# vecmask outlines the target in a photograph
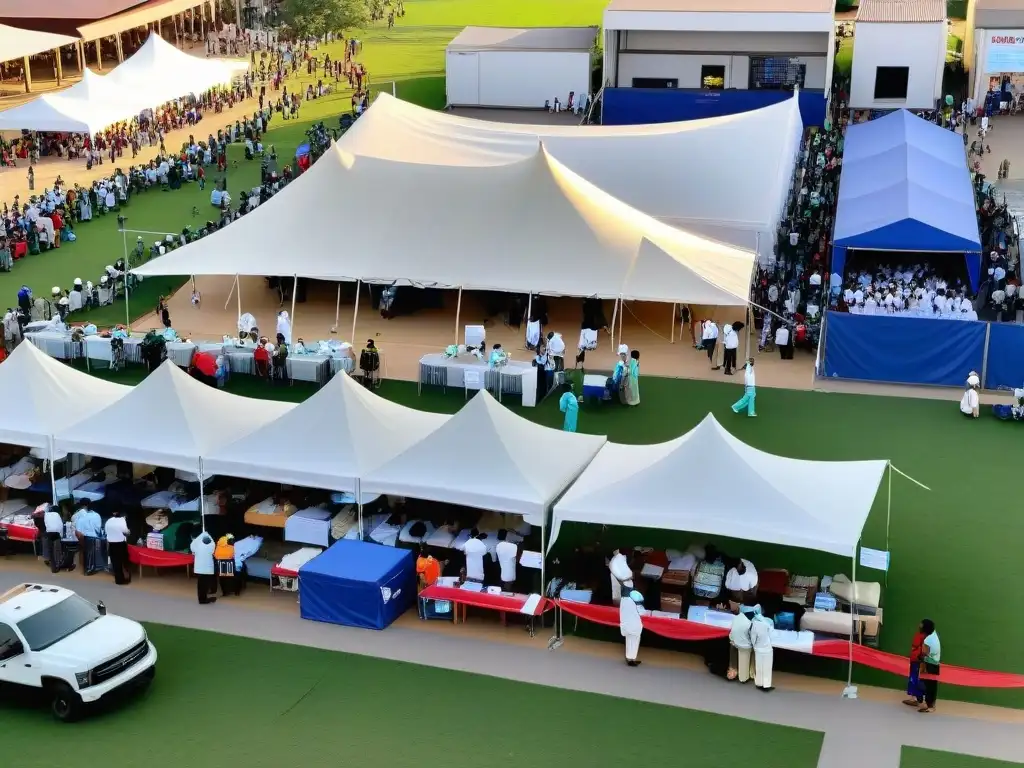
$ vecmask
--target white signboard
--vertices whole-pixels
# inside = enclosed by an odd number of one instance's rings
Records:
[[[984,74],[1013,73],[1024,72],[1024,30],[1001,30],[986,34],[986,50],[984,66]]]
[[[886,571],[888,570],[890,553],[886,551],[879,550],[862,547],[860,551],[860,565],[864,567],[869,568]]]

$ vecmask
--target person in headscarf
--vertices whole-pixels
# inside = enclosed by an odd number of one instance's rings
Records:
[[[577,427],[577,420],[579,407],[577,398],[573,392],[573,388],[571,383],[564,384],[564,391],[559,401],[559,409],[564,414],[563,425],[563,431],[576,433]]]
[[[643,597],[637,590],[631,590],[628,595],[620,601],[620,631],[625,640],[625,654],[626,664],[632,668],[642,663],[637,659],[643,627],[642,616],[645,612],[642,607]]]
[[[15,348],[21,339],[21,328],[16,312],[9,308],[3,317],[3,344],[5,352],[9,355]]]
[[[288,311],[283,310],[278,313],[277,320],[276,333],[284,337],[285,344],[291,345],[292,335],[292,329]]]
[[[638,350],[634,349],[630,351],[630,357],[626,364],[626,368],[623,386],[621,390],[623,404],[634,406],[638,405],[640,401],[639,388],[639,360],[640,354]]]
[[[199,604],[207,604],[216,602],[216,574],[214,553],[216,548],[215,542],[208,533],[204,532],[191,542],[190,550],[194,557],[193,572],[197,577],[197,596]]]
[[[751,675],[752,663],[752,646],[750,634],[751,620],[742,607],[734,618],[730,629],[729,638],[731,649],[731,662],[728,674],[728,680],[736,679],[741,683],[747,683]]]
[[[626,557],[619,549],[614,549],[607,563],[610,572],[611,594],[612,603],[617,606],[620,602],[623,587],[630,591],[633,587],[633,574]]]
[[[754,681],[757,688],[765,693],[773,690],[772,680],[773,662],[773,648],[771,638],[771,632],[774,627],[774,623],[770,618],[763,616],[758,605],[754,611],[754,615],[751,620],[750,637],[753,650],[755,669]]]
[[[622,390],[624,385],[624,381],[628,371],[628,359],[629,351],[628,346],[624,344],[620,344],[617,349],[618,358],[608,383],[609,395],[613,397],[617,396],[621,402],[625,402]]]
[[[756,386],[754,370],[754,358],[749,358],[745,366],[744,375],[744,396],[731,406],[734,413],[739,413],[744,410],[746,410],[748,417],[756,417]]]
[[[499,368],[507,362],[508,357],[501,344],[497,343],[492,347],[492,351],[489,358],[489,368]]]

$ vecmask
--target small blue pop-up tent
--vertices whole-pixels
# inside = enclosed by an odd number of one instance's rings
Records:
[[[965,254],[971,286],[977,291],[980,277],[981,249],[974,193],[961,136],[903,110],[878,119],[851,126],[846,136],[835,226],[832,271],[842,276],[848,249]]]
[[[299,570],[300,611],[302,618],[347,626],[381,630],[388,626],[410,606],[415,598],[415,558],[411,551],[354,540],[340,540]]]

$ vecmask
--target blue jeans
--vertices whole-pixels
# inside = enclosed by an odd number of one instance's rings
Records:
[[[747,416],[756,416],[755,399],[756,401],[756,391],[752,388],[746,389],[742,398],[732,405],[732,409],[735,413],[739,413],[746,408]]]
[[[912,697],[916,698],[919,702],[924,700],[924,689],[919,677],[921,664],[920,662],[911,662],[907,683],[907,694]]]

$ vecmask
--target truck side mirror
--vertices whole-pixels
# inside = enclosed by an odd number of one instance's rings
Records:
[[[107,610],[105,604],[101,601],[99,601],[96,606],[98,613],[102,616],[107,615]]]

